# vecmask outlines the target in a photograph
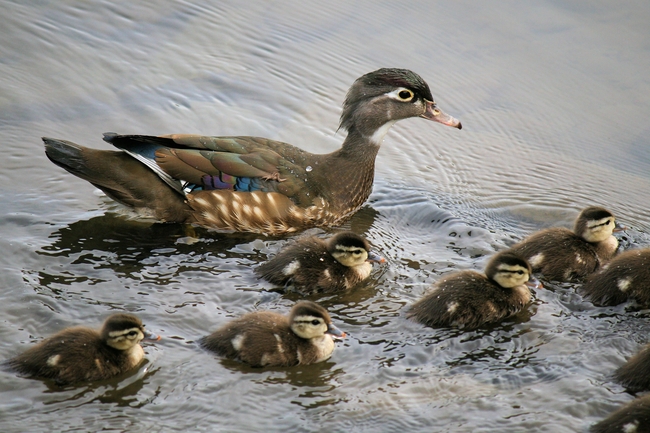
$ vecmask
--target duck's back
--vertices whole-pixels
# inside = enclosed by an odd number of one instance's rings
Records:
[[[529,262],[534,272],[541,272],[545,278],[558,281],[570,281],[584,278],[598,269],[600,262],[595,246],[587,242],[567,228],[551,228],[535,233],[512,247],[512,251],[520,255]]]
[[[309,342],[296,336],[291,330],[286,317],[272,312],[257,312],[247,314],[230,322],[200,341],[203,347],[229,359],[238,359],[257,368],[267,365],[282,366],[289,366],[315,361],[308,359],[300,359],[298,352],[308,346]]]
[[[641,305],[646,307],[650,306],[650,249],[640,249],[623,252],[612,260],[606,267],[590,276],[582,287],[580,291],[595,304],[602,306],[618,305],[631,298]]]
[[[424,298],[414,304],[407,315],[421,323],[431,327],[446,326],[456,326],[468,328],[475,328],[487,323],[496,322],[517,313],[530,301],[530,292],[526,287],[510,289],[505,289],[490,280],[483,274],[473,271],[462,271],[441,279]]]
[[[128,370],[134,366],[127,353],[112,348],[104,344],[95,330],[79,327],[65,330],[27,350],[9,361],[9,365],[21,374],[42,378],[53,379],[58,383],[65,384],[83,381],[95,381],[109,378]]]

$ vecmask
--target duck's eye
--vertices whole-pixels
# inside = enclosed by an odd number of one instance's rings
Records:
[[[404,101],[408,101],[412,99],[414,95],[413,92],[407,89],[406,89],[399,91],[398,96],[399,98]]]
[[[315,319],[311,321],[312,325],[316,326],[320,324],[319,320]]]
[[[523,270],[519,270],[517,271],[516,271],[518,275],[523,275],[524,273],[524,271]]]
[[[608,221],[604,224],[608,225],[613,221],[609,220],[606,220]]]
[[[137,335],[139,333],[136,331],[132,331],[128,333],[128,336],[133,337]]]

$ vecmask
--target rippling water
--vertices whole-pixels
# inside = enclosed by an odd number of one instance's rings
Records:
[[[580,432],[632,398],[608,376],[647,341],[648,312],[629,305],[597,309],[577,295],[574,286],[546,284],[526,311],[498,325],[470,332],[425,328],[405,320],[403,310],[443,273],[459,269],[482,269],[489,255],[537,229],[553,225],[570,226],[580,208],[596,203],[610,208],[628,228],[621,238],[625,246],[650,246],[650,146],[650,47],[647,42],[650,5],[646,1],[546,2],[414,2],[390,5],[373,2],[246,2],[157,2],[156,6],[123,1],[3,3],[0,56],[0,119],[5,157],[0,162],[0,242],[3,249],[0,302],[0,358],[8,358],[63,327],[78,324],[98,325],[113,310],[135,311],[164,340],[146,347],[148,365],[129,376],[88,386],[63,388],[0,371],[0,431],[353,431]],[[48,162],[39,139],[45,134],[104,149],[101,132],[160,134],[182,132],[216,135],[259,135],[290,142],[313,152],[332,152],[345,137],[336,128],[344,93],[357,76],[383,66],[411,68],[428,81],[441,108],[463,121],[462,132],[416,119],[401,122],[390,131],[379,155],[375,189],[367,205],[347,225],[366,236],[388,260],[361,289],[343,295],[313,298],[328,307],[336,324],[349,335],[326,363],[296,368],[252,369],[235,362],[221,360],[198,349],[196,339],[244,312],[262,308],[285,312],[298,297],[276,293],[253,276],[250,269],[280,249],[286,239],[212,233],[207,230],[134,221],[90,186]]]

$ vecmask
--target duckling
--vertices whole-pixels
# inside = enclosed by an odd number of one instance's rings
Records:
[[[8,361],[8,365],[19,373],[38,378],[53,379],[60,385],[64,385],[87,381],[104,380],[121,374],[138,366],[144,358],[144,351],[139,343],[144,340],[156,341],[160,338],[145,331],[144,326],[139,318],[131,314],[119,313],[110,316],[106,319],[100,331],[80,326],[65,329],[41,342]]]
[[[626,389],[632,392],[637,392],[650,390],[650,345],[647,346],[631,358],[623,365],[614,372],[614,379],[619,383],[626,387]]]
[[[461,122],[442,111],[435,102],[428,85],[420,76],[410,70],[391,68],[383,68],[358,77],[345,97],[339,127],[348,133],[340,149],[328,154],[312,154],[290,144],[264,138],[247,136],[221,137],[181,134],[157,136],[104,134],[104,140],[121,150],[109,151],[88,148],[65,140],[43,137],[47,157],[55,164],[101,189],[107,196],[145,216],[165,222],[186,223],[220,230],[274,234],[290,233],[308,228],[340,225],[362,207],[372,191],[376,157],[386,134],[394,123],[403,119],[417,117],[461,129]]]
[[[535,280],[531,279],[532,271],[527,261],[511,251],[507,250],[494,255],[488,263],[484,274],[470,270],[456,272],[444,277],[433,286],[431,291],[411,307],[407,314],[409,318],[431,327],[445,327],[454,326],[471,329],[487,324],[497,322],[518,313],[531,299],[531,293],[528,287],[538,287]]]
[[[327,240],[312,236],[301,238],[284,248],[273,258],[259,266],[255,271],[260,277],[274,284],[285,286],[291,285],[299,292],[303,294],[311,294],[319,292],[330,293],[349,289],[369,277],[372,270],[372,262],[384,263],[384,259],[375,254],[370,252],[370,246],[366,239],[350,231],[338,233]]]
[[[300,364],[311,364],[321,362],[329,358],[334,350],[334,337],[343,339],[346,335],[334,326],[327,311],[322,306],[310,301],[300,301],[294,305],[288,317],[274,312],[264,311],[248,313],[226,324],[211,334],[201,339],[200,344],[205,348],[229,359],[237,359],[254,367],[275,366],[292,366]]]
[[[650,249],[638,249],[624,252],[617,256],[599,271],[588,277],[580,292],[597,306],[609,306],[621,304],[629,299],[633,299],[640,305],[646,307],[650,306]]]
[[[646,395],[630,402],[620,408],[611,414],[605,419],[591,426],[589,431],[592,433],[650,433],[650,395]]]
[[[576,220],[573,232],[568,229],[559,227],[546,229],[533,234],[512,247],[512,251],[524,257],[530,264],[534,272],[540,272],[548,279],[558,281],[572,281],[581,280],[598,269],[603,264],[614,256],[618,247],[618,241],[611,233],[621,228],[616,226],[614,214],[602,207],[592,206],[582,210]]]

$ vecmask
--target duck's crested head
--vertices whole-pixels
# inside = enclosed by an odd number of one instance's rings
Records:
[[[291,328],[294,333],[300,337],[306,339],[310,339],[322,336],[326,334],[330,334],[336,337],[345,337],[345,334],[339,330],[333,325],[330,317],[326,309],[314,302],[310,301],[300,301],[295,304],[291,311],[290,318]]]
[[[109,316],[104,323],[101,332],[102,339],[110,346],[119,350],[127,350],[136,345],[146,337],[150,335],[146,332],[142,321],[134,315],[125,313],[119,313]]]
[[[511,288],[525,284],[531,279],[532,271],[530,264],[524,258],[509,250],[505,250],[494,255],[487,264],[485,271],[486,276],[491,280],[495,282],[504,288]]]
[[[602,207],[596,206],[591,206],[582,210],[575,221],[574,229],[574,233],[581,237],[586,241],[591,243],[604,241],[610,237],[616,228],[616,223],[615,216],[608,210]]]
[[[379,130],[380,136],[374,141],[378,143],[391,125],[396,121],[411,117],[422,117],[456,127],[461,128],[460,122],[441,112],[436,106],[428,84],[417,74],[407,69],[389,68],[382,68],[359,77],[348,92],[344,103],[340,121],[340,128],[350,131],[357,130],[364,136],[371,137]]]

